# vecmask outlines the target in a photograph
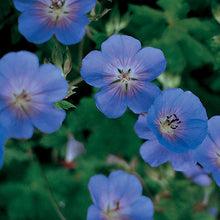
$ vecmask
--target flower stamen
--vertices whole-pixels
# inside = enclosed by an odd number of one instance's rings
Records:
[[[50,4],[49,8],[54,9],[58,9],[62,8],[65,3],[65,0],[51,0],[51,6]]]
[[[130,75],[131,69],[130,69],[126,71],[119,69],[118,68],[118,72],[121,74],[117,76],[119,77],[117,78],[119,78],[121,82],[126,82],[130,81],[131,77],[130,79]]]
[[[14,95],[14,99],[13,103],[14,105],[19,106],[24,110],[25,108],[25,104],[28,104],[26,103],[31,102],[31,98],[30,95],[26,92],[27,91],[23,89],[21,93],[19,94],[12,94]]]
[[[113,201],[113,207],[114,205],[113,209],[112,206],[111,208],[109,204],[107,207],[107,211],[106,209],[105,215],[109,218],[107,219],[115,219],[118,215],[121,208],[120,206],[120,202],[118,201]]]
[[[181,122],[177,116],[176,114],[170,114],[172,115],[167,115],[165,119],[159,121],[160,125],[160,130],[162,133],[166,133],[170,135],[174,134],[173,133],[173,130],[177,129],[179,125]]]

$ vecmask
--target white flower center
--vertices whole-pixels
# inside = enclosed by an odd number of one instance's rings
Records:
[[[21,93],[19,94],[13,94],[14,96],[13,104],[17,107],[21,107],[25,112],[26,105],[30,102],[31,102],[31,98],[29,94],[23,89]]]
[[[131,70],[132,69],[130,69],[126,71],[119,69],[118,68],[118,72],[121,74],[117,76],[119,77],[117,78],[119,78],[121,82],[127,82],[131,80],[130,76]]]
[[[161,133],[165,133],[169,135],[173,135],[175,128],[176,130],[181,122],[177,116],[175,115],[177,114],[172,114],[165,117],[167,118],[164,119],[160,119],[159,124],[159,128],[161,132]]]
[[[60,18],[61,17],[64,15],[69,14],[69,9],[66,7],[64,7],[65,3],[65,0],[51,0],[51,5],[49,7],[48,13],[52,16],[55,21],[58,21]]]
[[[119,201],[116,202],[115,200],[113,203],[113,207],[110,207],[110,205],[107,206],[107,210],[104,212],[108,220],[119,220],[120,218],[120,212],[119,214],[120,210],[120,205]]]
[[[125,84],[125,89],[128,89],[128,85],[129,85],[131,81],[134,81],[138,79],[132,77],[131,68],[129,68],[129,69],[125,71],[126,70],[121,69],[117,69],[117,70],[119,74],[117,75],[117,79],[112,83],[116,83],[118,82],[123,83],[124,86]]]

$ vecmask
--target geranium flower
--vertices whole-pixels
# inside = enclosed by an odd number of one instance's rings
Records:
[[[142,186],[138,178],[133,175],[129,175],[123,171],[113,171],[108,178],[103,175],[96,175],[91,178],[89,182],[89,188],[91,195],[94,204],[89,207],[87,214],[87,220],[148,220],[152,220],[154,209],[152,201],[147,197],[142,195]]]
[[[59,110],[54,107],[53,103],[61,100],[66,96],[68,89],[68,84],[62,76],[61,70],[57,67],[51,64],[45,64],[39,67],[38,57],[31,53],[26,51],[22,51],[18,52],[12,52],[5,55],[0,61],[0,85],[1,89],[0,94],[0,124],[6,128],[9,137],[20,138],[30,138],[33,133],[33,125],[43,132],[49,133],[57,130],[60,126],[66,115],[64,110]]]
[[[207,133],[207,117],[205,109],[198,98],[192,93],[188,91],[183,93],[183,90],[174,88],[165,90],[157,97],[146,115],[140,115],[139,118],[134,127],[135,131],[140,138],[149,139],[141,146],[140,153],[143,159],[153,167],[157,166],[170,160],[174,170],[179,171],[184,171],[195,165],[196,161],[193,159],[192,150],[198,147],[204,139]]]
[[[114,118],[120,117],[126,110],[127,106],[135,113],[140,114],[138,113],[146,112],[154,100],[160,93],[159,89],[155,84],[148,82],[154,79],[164,71],[166,66],[166,60],[161,50],[150,47],[148,47],[141,49],[141,43],[132,37],[124,35],[112,35],[109,39],[102,43],[101,47],[102,51],[98,51],[96,50],[91,52],[83,59],[81,73],[82,78],[89,84],[95,87],[101,88],[99,92],[96,93],[95,98],[96,104],[99,110],[104,113],[107,117]]]
[[[193,167],[183,172],[183,173],[186,177],[190,179],[195,183],[202,186],[206,186],[210,184],[211,182],[211,180],[209,176],[208,175],[209,171],[208,173],[205,169],[202,168],[198,165],[197,165]]]
[[[215,116],[208,120],[208,134],[203,142],[194,152],[195,161],[196,159],[207,171],[212,172],[213,179],[215,180],[218,186],[220,186],[220,116]]]
[[[5,130],[0,124],[0,168],[1,168],[3,164],[4,152],[4,144],[7,138],[7,135]]]
[[[23,13],[19,16],[18,26],[19,30],[22,35],[29,41],[38,44],[48,41],[54,33],[57,39],[57,40],[66,45],[74,44],[81,41],[85,33],[85,27],[89,22],[89,21],[85,14],[91,10],[95,6],[96,0],[13,0],[16,8],[18,10]]]

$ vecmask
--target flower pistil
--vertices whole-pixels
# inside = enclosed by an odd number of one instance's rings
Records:
[[[27,91],[23,89],[21,93],[19,94],[14,93],[13,95],[14,97],[13,101],[13,105],[17,107],[21,107],[24,111],[25,113],[25,108],[27,104],[27,103],[31,102],[31,98],[29,94],[26,92]]]
[[[176,114],[170,114],[172,115],[167,115],[165,119],[162,119],[159,121],[160,125],[160,131],[163,133],[165,133],[169,135],[172,135],[174,131],[173,130],[177,129],[179,125],[181,122],[177,116]]]

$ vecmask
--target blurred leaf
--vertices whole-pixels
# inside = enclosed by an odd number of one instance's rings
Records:
[[[115,6],[111,12],[110,18],[108,20],[105,27],[107,35],[108,36],[110,36],[114,34],[118,34],[122,29],[126,28],[130,20],[130,17],[129,12],[128,12],[121,16],[117,5],[115,5]]]
[[[130,5],[129,8],[132,14],[130,25],[126,29],[127,32],[133,34],[143,42],[144,46],[153,46],[162,49],[167,60],[167,71],[174,74],[178,74],[183,73],[186,68],[192,69],[203,66],[205,64],[214,63],[214,57],[208,46],[205,42],[217,32],[216,24],[212,20],[206,19],[200,20],[197,18],[187,18],[187,14],[190,9],[188,4],[183,0],[179,1],[165,0],[159,0],[158,5],[164,9],[160,10],[153,9],[147,6],[140,6]],[[148,25],[143,25],[143,21],[147,24]]]
[[[50,134],[46,134],[41,138],[39,143],[41,147],[50,148],[59,149],[59,150],[63,147],[67,145],[68,133],[69,133],[65,126],[62,126],[59,130],[55,132]]]

